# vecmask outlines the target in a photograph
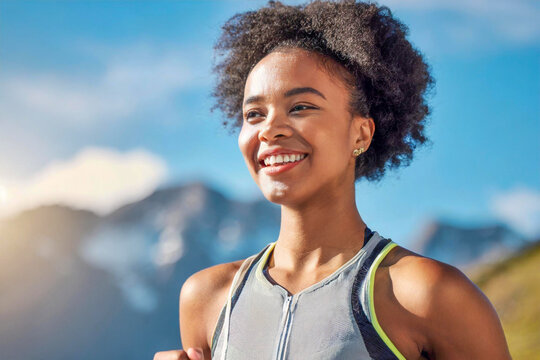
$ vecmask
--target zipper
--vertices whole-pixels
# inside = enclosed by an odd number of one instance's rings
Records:
[[[290,327],[292,323],[292,315],[291,306],[294,295],[288,295],[285,300],[283,308],[284,310],[286,309],[285,321],[284,328],[279,341],[277,351],[276,360],[280,360],[284,359],[286,347],[287,345]]]

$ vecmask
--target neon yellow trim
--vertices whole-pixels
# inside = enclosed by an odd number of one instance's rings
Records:
[[[256,276],[257,277],[262,281],[267,281],[266,279],[262,279],[261,276],[263,276],[263,269],[272,250],[275,246],[277,241],[275,241],[270,243],[270,245],[266,251],[263,255],[261,260],[259,262],[257,267]]]
[[[391,350],[395,354],[399,360],[407,360],[399,351],[385,333],[380,325],[378,321],[375,313],[374,300],[374,282],[376,270],[381,262],[390,250],[391,250],[398,245],[394,242],[390,242],[380,253],[376,258],[373,265],[370,270],[369,283],[369,309],[372,323],[377,332],[382,339]]]

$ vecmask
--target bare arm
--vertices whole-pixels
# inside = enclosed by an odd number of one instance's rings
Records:
[[[430,297],[426,314],[426,321],[429,331],[427,337],[433,354],[437,360],[452,360],[465,359],[488,360],[507,360],[511,358],[501,323],[493,306],[483,292],[458,269],[447,264],[439,263],[439,269],[434,271],[436,280],[427,293]]]
[[[200,360],[211,360],[211,344],[213,332],[221,309],[226,299],[234,275],[245,259],[232,262],[215,265],[196,272],[185,281],[181,289],[179,299],[179,321],[182,347],[188,351],[175,350],[160,352],[160,357],[155,357],[154,360],[175,360],[179,359]],[[195,355],[195,350],[199,351],[204,358]],[[189,355],[190,357],[180,357]]]
[[[200,360],[211,359],[210,350],[206,340],[205,311],[206,309],[204,305],[206,286],[205,276],[206,272],[202,270],[190,276],[184,283],[181,289],[179,300],[179,319],[182,347],[184,350],[173,350],[157,352],[154,356],[154,360]]]
[[[207,275],[207,271],[202,270],[190,276],[184,283],[181,290],[179,300],[179,321],[182,346],[184,349],[195,348],[201,348],[204,354],[204,359],[211,359],[211,350],[207,341],[207,320],[206,315],[208,312],[208,296],[211,296],[211,285]]]

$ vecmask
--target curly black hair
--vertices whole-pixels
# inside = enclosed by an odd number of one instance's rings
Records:
[[[347,75],[341,77],[351,92],[350,113],[373,118],[376,127],[371,144],[366,152],[356,158],[355,181],[364,176],[368,181],[379,181],[383,176],[387,167],[396,168],[402,165],[408,166],[413,158],[413,152],[417,145],[431,142],[424,134],[425,122],[431,111],[426,101],[426,96],[435,82],[430,73],[430,68],[421,55],[406,38],[408,27],[394,17],[388,7],[370,3],[351,0],[337,1],[313,1],[302,5],[292,6],[270,0],[266,6],[254,11],[239,13],[230,18],[222,27],[223,32],[214,46],[213,72],[217,74],[217,82],[211,95],[217,100],[211,110],[219,109],[227,117],[222,124],[227,127],[232,124],[232,132],[242,126],[242,105],[245,82],[251,70],[263,57],[278,49],[299,48],[314,52],[341,65]]]

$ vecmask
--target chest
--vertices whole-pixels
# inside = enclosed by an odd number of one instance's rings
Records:
[[[291,295],[284,289],[274,287],[272,292],[259,284],[248,285],[239,297],[231,314],[229,341],[226,358],[237,359],[251,359],[255,358],[264,360],[299,359],[358,359],[359,354],[368,355],[362,336],[361,330],[355,320],[353,312],[361,312],[359,304],[354,311],[348,295],[349,290],[336,280],[312,291],[304,291]]]
[[[386,276],[384,266],[379,272],[378,265],[397,244],[376,235],[365,252],[361,251],[346,264],[326,278],[311,285],[318,278],[289,282],[284,277],[277,280],[263,273],[265,257],[253,267],[252,271],[240,282],[231,299],[232,306],[225,321],[223,307],[212,339],[212,355],[219,355],[218,359],[259,359],[263,360],[306,359],[346,360],[351,359],[421,359],[414,322],[396,302],[392,294],[392,284]],[[222,327],[229,331],[228,336],[220,337]]]
[[[345,272],[327,281],[304,289],[293,295],[282,286],[269,282],[265,284],[250,278],[244,285],[242,290],[237,297],[230,318],[230,332],[227,347],[227,359],[251,359],[255,358],[263,360],[302,359],[393,359],[400,358],[388,344],[368,318],[370,304],[366,284],[361,276],[354,278],[355,274]],[[387,328],[399,350],[411,355],[406,359],[418,359],[407,336],[396,337],[395,334],[406,333],[403,322],[396,327],[392,321],[391,328]],[[220,354],[223,343],[219,336],[213,351]],[[381,318],[391,319],[393,313],[384,309]],[[378,292],[384,288],[379,285]]]

